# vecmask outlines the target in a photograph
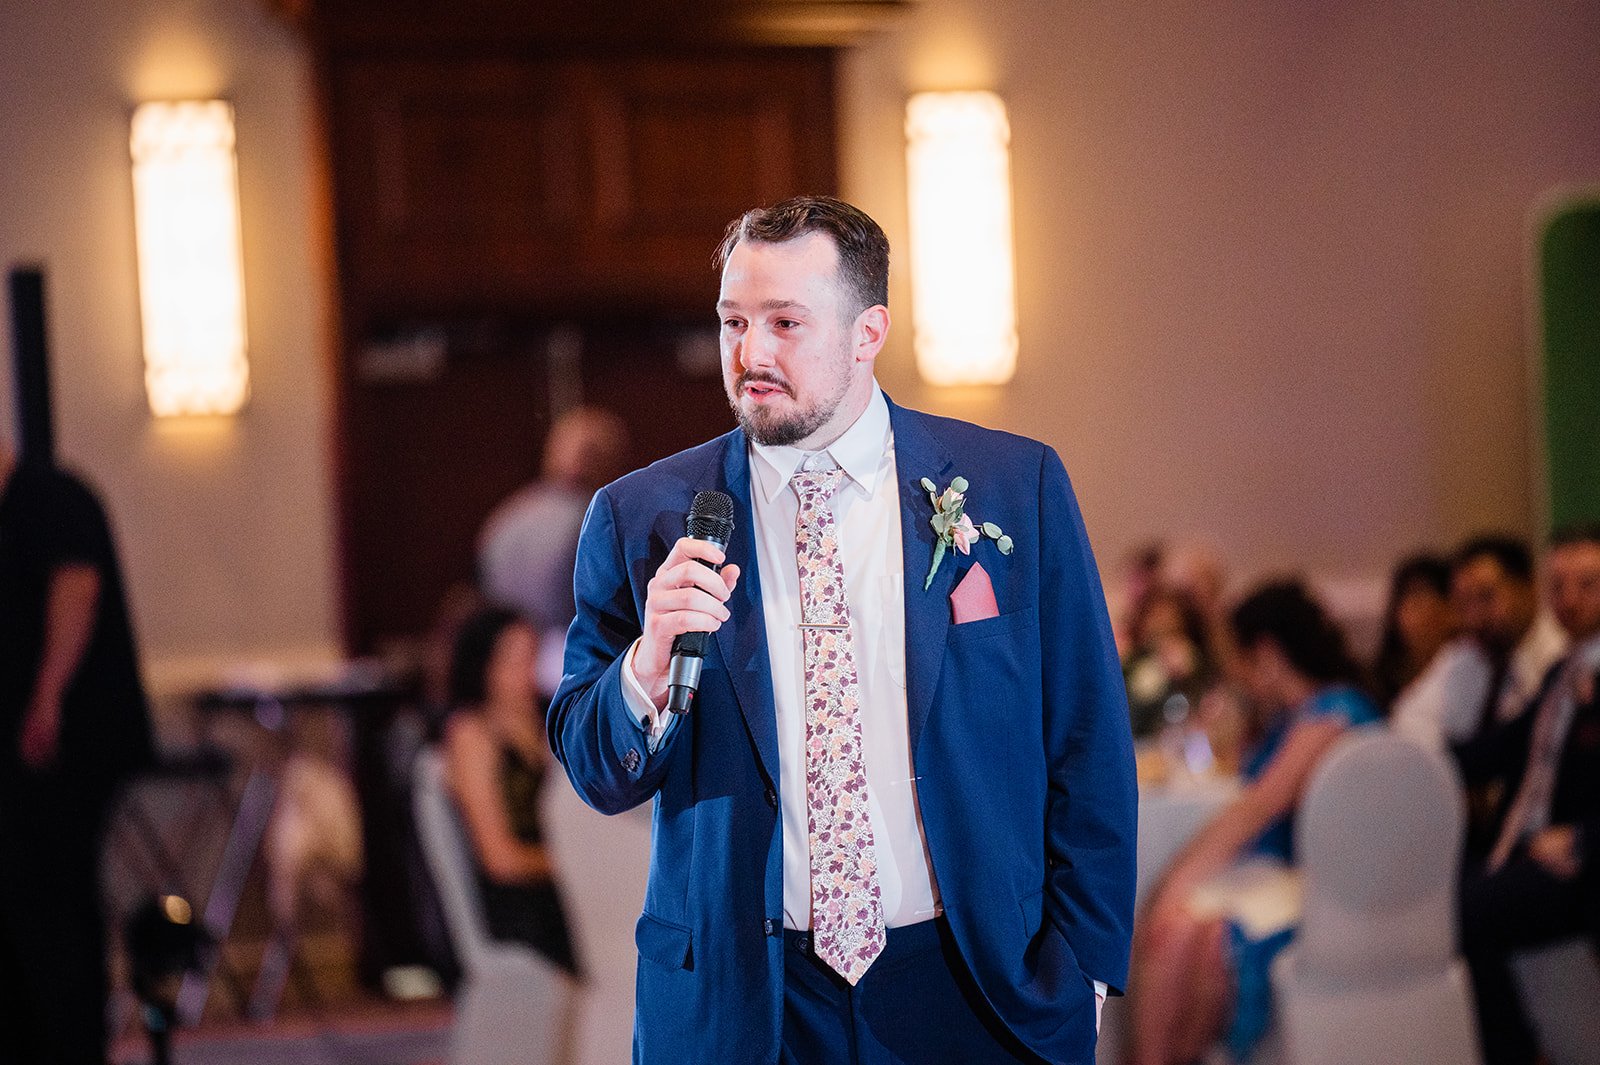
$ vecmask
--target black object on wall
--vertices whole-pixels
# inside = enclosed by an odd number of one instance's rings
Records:
[[[54,432],[44,305],[44,276],[42,268],[32,265],[13,267],[9,279],[14,347],[14,378],[16,406],[20,431],[20,451],[23,460],[53,465],[55,455]]]

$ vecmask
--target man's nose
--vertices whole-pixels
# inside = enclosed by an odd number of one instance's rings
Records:
[[[774,345],[770,336],[762,331],[751,329],[740,340],[739,361],[746,370],[771,368],[775,363]]]

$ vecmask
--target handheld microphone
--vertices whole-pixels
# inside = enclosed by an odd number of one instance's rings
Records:
[[[688,713],[697,692],[703,665],[704,650],[707,632],[687,632],[677,636],[673,642],[668,678],[668,711],[677,714]],[[732,518],[734,507],[732,498],[720,491],[701,491],[696,494],[687,517],[687,537],[706,541],[725,551],[734,527]],[[722,568],[703,561],[700,563],[716,570]]]

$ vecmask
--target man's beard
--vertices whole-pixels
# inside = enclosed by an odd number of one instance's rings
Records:
[[[836,395],[797,409],[781,412],[762,406],[747,410],[740,405],[739,398],[747,384],[765,383],[785,390],[793,399],[793,392],[782,382],[767,376],[758,376],[747,373],[739,377],[728,397],[731,408],[741,428],[751,440],[764,446],[791,446],[809,437],[833,417],[848,387],[848,381],[841,382]]]

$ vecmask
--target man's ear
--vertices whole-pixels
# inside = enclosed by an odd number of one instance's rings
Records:
[[[857,317],[853,326],[853,345],[856,362],[872,364],[885,344],[890,326],[889,312],[884,305],[875,305],[862,311]]]

